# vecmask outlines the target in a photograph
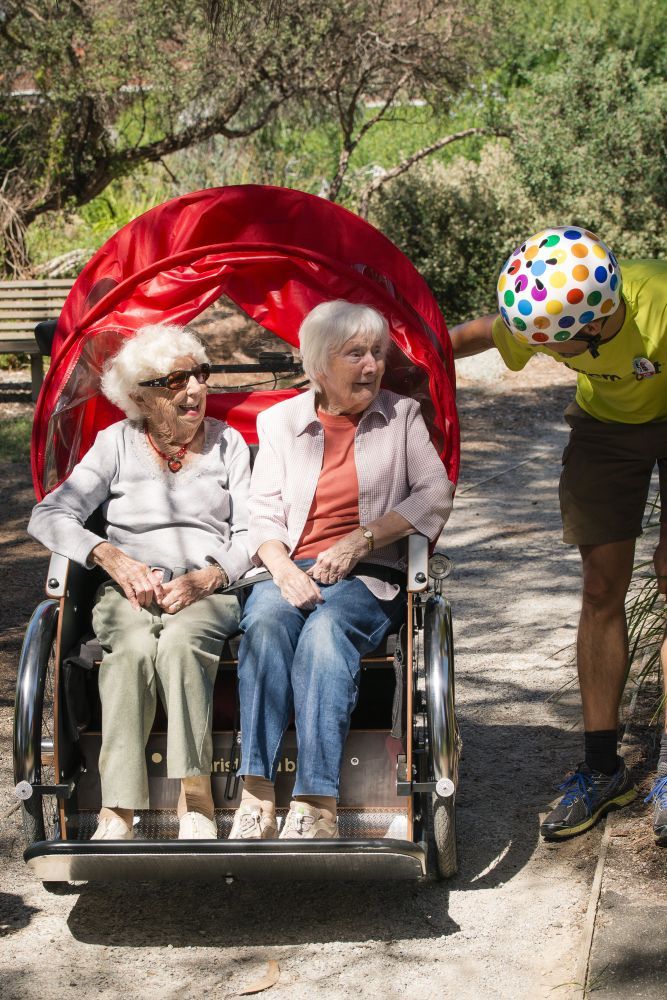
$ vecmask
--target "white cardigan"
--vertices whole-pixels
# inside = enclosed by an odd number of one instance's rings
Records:
[[[363,413],[355,432],[355,462],[359,486],[359,524],[371,522],[392,511],[402,515],[415,529],[433,541],[439,536],[452,508],[453,486],[431,441],[417,401],[383,389]],[[324,431],[315,411],[315,393],[311,390],[295,398],[279,403],[260,414],[257,423],[260,448],[254,465],[248,504],[250,555],[255,565],[262,564],[256,552],[265,541],[274,540],[282,542],[292,554],[302,534],[321,472],[324,450]],[[362,561],[405,569],[406,546],[403,541],[376,550]],[[368,577],[360,577],[381,600],[395,596],[396,588]]]

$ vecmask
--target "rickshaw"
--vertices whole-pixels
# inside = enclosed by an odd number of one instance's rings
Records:
[[[237,637],[229,640],[221,658],[215,690],[212,783],[219,836],[217,841],[177,840],[176,802],[179,782],[166,778],[166,719],[159,708],[146,750],[151,808],[139,814],[134,841],[90,841],[101,803],[97,761],[101,742],[97,670],[102,652],[91,633],[91,608],[100,570],[87,570],[54,553],[47,568],[46,599],[36,608],[28,626],[18,668],[14,745],[15,793],[21,802],[26,839],[25,861],[47,888],[74,881],[129,879],[408,879],[452,876],[457,870],[455,806],[461,743],[455,715],[452,622],[445,587],[451,563],[423,537],[411,536],[406,566],[407,610],[403,627],[363,661],[360,693],[346,746],[340,792],[340,840],[226,841],[240,792],[237,770],[240,746],[236,682]],[[300,191],[250,185],[205,190],[173,199],[126,225],[99,250],[74,283],[49,344],[41,344],[53,356],[36,408],[32,442],[33,482],[38,500],[66,478],[103,428],[124,416],[99,391],[103,363],[141,326],[155,321],[188,323],[223,295],[278,339],[277,348],[249,364],[215,365],[214,371],[269,375],[270,389],[252,385],[208,394],[207,413],[237,427],[251,447],[256,444],[255,418],[261,410],[304,389],[295,352],[301,320],[319,302],[339,297],[376,307],[388,318],[392,341],[383,385],[418,399],[433,441],[453,483],[458,473],[458,431],[453,360],[445,323],[430,290],[407,258],[375,228],[341,207]],[[278,815],[286,813],[295,772],[295,733],[286,732],[277,783]]]

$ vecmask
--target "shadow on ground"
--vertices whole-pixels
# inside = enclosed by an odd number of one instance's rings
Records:
[[[463,735],[469,750],[462,773],[458,818],[461,871],[451,882],[393,883],[319,883],[263,884],[212,882],[198,884],[140,883],[87,884],[72,890],[79,894],[67,921],[74,938],[85,943],[127,947],[172,946],[276,946],[316,942],[423,939],[449,936],[461,929],[448,913],[450,890],[469,891],[492,888],[513,879],[527,864],[538,848],[538,815],[554,793],[539,775],[560,765],[573,748],[559,740],[552,727],[484,726],[463,722]],[[105,915],[110,909],[123,911],[127,918],[122,928],[115,921],[111,936]],[[573,852],[590,854],[590,842],[583,845],[581,837]],[[525,756],[525,745],[535,747],[535,754],[529,762]],[[571,865],[572,851],[567,844],[561,854]]]

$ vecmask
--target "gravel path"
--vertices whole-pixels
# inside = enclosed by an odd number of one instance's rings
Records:
[[[83,885],[64,896],[49,895],[23,866],[19,815],[11,813],[11,692],[21,632],[39,593],[46,563],[37,548],[20,534],[30,505],[29,481],[24,470],[6,466],[1,499],[12,504],[4,525],[4,569],[13,568],[0,657],[0,737],[3,751],[0,790],[1,841],[6,860],[0,889],[0,991],[5,999],[56,997],[72,991],[83,997],[175,998],[209,995],[229,998],[264,973],[270,959],[280,964],[280,980],[266,995],[276,1000],[298,997],[512,998],[566,997],[574,969],[600,837],[599,830],[554,848],[538,841],[538,814],[553,796],[553,784],[578,757],[580,741],[573,661],[578,585],[578,560],[560,541],[556,486],[565,429],[560,416],[572,393],[570,377],[549,378],[539,366],[531,379],[497,371],[491,360],[464,362],[459,399],[465,445],[457,506],[443,540],[457,567],[451,581],[457,648],[457,695],[464,746],[459,803],[461,872],[450,884],[295,886]]]

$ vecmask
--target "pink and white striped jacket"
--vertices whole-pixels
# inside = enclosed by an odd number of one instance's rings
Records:
[[[359,486],[359,522],[364,525],[391,511],[399,513],[419,532],[435,541],[451,512],[453,487],[431,441],[417,401],[382,389],[363,414],[355,432],[355,461]],[[262,565],[256,552],[265,541],[274,540],[282,542],[292,554],[302,534],[316,489],[322,465],[324,449],[324,431],[315,411],[315,393],[311,390],[301,395],[279,403],[260,414],[257,422],[259,450],[254,466],[248,503],[250,556],[255,565]],[[406,565],[406,543],[401,541],[374,551],[365,561],[404,569]],[[386,601],[396,595],[396,586],[368,577],[359,576],[378,598]]]

